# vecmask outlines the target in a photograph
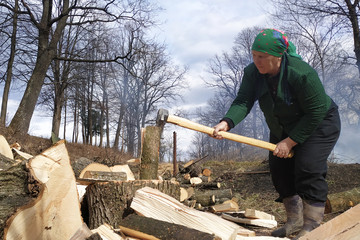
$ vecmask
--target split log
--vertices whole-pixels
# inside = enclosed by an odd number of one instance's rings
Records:
[[[258,226],[268,228],[273,228],[277,227],[277,221],[273,220],[259,219],[252,219],[237,217],[235,217],[229,214],[224,213],[220,216],[223,218],[230,221],[237,223],[245,224],[250,225]]]
[[[234,223],[227,221],[216,215],[211,213],[199,211],[185,206],[175,199],[154,189],[147,187],[137,190],[130,207],[141,215],[159,220],[173,223],[196,229],[203,232],[214,234],[222,239],[235,239],[237,234],[242,234],[248,236],[254,236],[255,232],[242,228]]]
[[[26,178],[26,172],[20,173],[21,178],[17,176],[19,182],[7,182],[14,187],[14,192],[9,192],[6,200],[11,205],[17,200],[9,199],[9,197],[16,198],[15,192],[20,192],[24,199],[18,199],[15,205],[19,206],[21,201],[24,205],[17,208],[17,211],[6,221],[6,225],[4,231],[4,239],[26,239],[30,236],[34,239],[69,239],[82,226],[83,222],[81,216],[78,196],[76,186],[75,176],[71,167],[68,153],[66,149],[64,141],[60,141],[55,145],[30,160],[26,167],[29,169],[29,176],[34,179],[29,186],[34,188],[30,191],[34,193],[39,190],[38,194],[34,194],[36,198],[32,200],[29,194],[21,193],[24,189],[24,183],[30,183]],[[10,170],[21,169],[20,165],[8,170]],[[15,176],[10,176],[9,171],[6,171],[10,178]]]
[[[328,200],[326,206],[325,213],[338,212],[342,212],[360,203],[360,188],[358,187],[359,188],[354,188],[348,191],[341,192],[339,193],[329,194],[328,196]]]
[[[238,205],[235,201],[229,200],[227,201],[223,202],[225,203],[217,204],[215,205],[210,207],[209,210],[214,213],[223,212],[237,212],[239,210],[239,206]]]
[[[84,168],[85,168],[91,164],[95,162],[89,159],[84,157],[80,157],[75,160],[74,159],[71,163],[74,173],[77,179],[79,177]]]
[[[105,222],[114,227],[115,228],[121,224],[123,218],[134,212],[130,207],[131,202],[137,190],[147,186],[154,188],[177,199],[180,197],[180,186],[177,182],[153,180],[133,180],[135,181],[111,182],[95,183],[88,186],[85,198],[84,206],[87,210],[88,214],[88,218],[84,217],[84,221],[88,223],[88,226],[92,229],[97,228]]]
[[[360,212],[360,203],[354,207],[350,209],[338,216],[328,221],[304,236],[299,239],[301,240],[324,239],[342,239],[340,240],[346,239],[350,240],[351,239],[359,239],[360,233],[360,218],[359,220]]]
[[[0,154],[4,155],[4,156],[13,160],[14,158],[14,157],[11,150],[10,146],[4,136],[0,135]]]
[[[204,232],[198,231],[198,230],[181,225],[146,217],[135,215],[137,214],[132,214],[127,217],[123,220],[122,225],[120,228],[125,227],[139,231],[153,236],[159,239],[163,239],[182,240],[184,239],[189,240],[199,240],[197,239],[206,240],[221,240],[220,238],[215,236],[215,235]]]
[[[124,240],[126,239],[122,237],[116,233],[114,231],[111,226],[107,224],[104,224],[95,229],[91,230],[92,233],[98,233],[101,237],[102,239],[113,240]]]
[[[134,174],[133,174],[131,170],[127,164],[123,165],[115,165],[110,167],[106,165],[98,163],[91,163],[83,169],[79,175],[79,178],[86,178],[85,174],[87,173],[85,172],[91,172],[95,171],[102,172],[110,172],[117,173],[122,172],[126,174],[127,178],[127,179],[124,180],[135,180]]]
[[[246,209],[245,212],[245,217],[249,218],[258,219],[275,220],[275,216],[272,215],[264,212],[253,209]]]
[[[153,126],[149,126],[145,128],[144,139],[144,143],[142,147],[141,159],[140,172],[140,179],[158,179],[158,166],[159,158],[160,140],[162,131],[162,127]]]

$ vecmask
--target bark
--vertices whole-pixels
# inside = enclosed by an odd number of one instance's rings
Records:
[[[163,130],[159,127],[153,126],[148,126],[145,131],[144,138],[144,142],[142,150],[141,159],[140,175],[140,179],[157,179],[158,177],[158,170],[159,154],[160,144],[161,130]]]
[[[0,171],[0,239],[3,239],[4,234],[4,230],[6,222],[16,211],[20,207],[29,204],[32,200],[31,194],[28,190],[28,170],[25,164],[18,164],[11,167],[14,163],[14,161],[10,161],[5,171]],[[3,163],[3,157],[0,161]],[[36,194],[33,195],[36,196]]]
[[[142,232],[151,235],[160,239],[175,240],[181,240],[185,239],[190,240],[199,240],[197,239],[206,240],[216,240],[214,239],[220,240],[220,238],[216,237],[212,234],[207,233],[203,232],[184,226],[177,224],[167,222],[141,216],[136,215],[132,214],[125,218],[122,222],[121,226],[122,226]]]
[[[179,200],[180,194],[180,188],[179,183],[167,181],[136,180],[134,181],[118,182],[96,183],[92,185],[89,185],[86,194],[87,210],[89,215],[88,219],[84,219],[84,221],[88,222],[88,226],[92,229],[96,228],[105,222],[115,228],[122,224],[122,219],[134,212],[130,207],[131,203],[136,191],[146,186],[160,190],[160,191],[173,197]]]

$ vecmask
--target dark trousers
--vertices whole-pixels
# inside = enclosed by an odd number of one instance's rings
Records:
[[[294,151],[294,157],[284,159],[273,156],[271,151],[269,155],[269,161],[271,174],[273,183],[276,190],[279,194],[279,198],[276,201],[282,202],[282,199],[288,197],[298,194],[303,199],[319,202],[325,202],[327,198],[328,188],[327,182],[325,180],[327,172],[327,160],[337,141],[340,133],[341,124],[339,115],[336,104],[333,103],[325,118],[313,133],[304,143],[296,145],[293,149]],[[277,144],[280,140],[270,134],[270,142]]]

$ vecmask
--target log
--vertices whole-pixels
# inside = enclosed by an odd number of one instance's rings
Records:
[[[235,239],[237,234],[242,234],[248,236],[254,236],[255,232],[242,228],[234,223],[227,221],[212,213],[199,211],[185,206],[175,199],[154,189],[147,187],[137,190],[136,193],[131,204],[131,208],[141,215],[159,220],[173,223],[196,229],[200,231],[209,233],[219,237],[222,239]]]
[[[64,141],[59,141],[57,144],[31,159],[28,164],[29,174],[38,182],[29,185],[40,190],[35,199],[30,199],[26,205],[17,208],[17,212],[7,220],[4,232],[4,239],[26,239],[30,236],[34,239],[70,239],[77,230],[82,226],[83,222],[81,216],[75,178],[74,173],[71,167],[68,153],[66,149]],[[24,179],[20,179],[18,183],[24,188]],[[24,198],[29,199],[29,197],[24,196]],[[7,201],[13,201],[8,198]]]
[[[238,223],[244,224],[251,225],[268,228],[275,228],[277,225],[277,221],[273,220],[256,219],[252,219],[237,217],[232,216],[232,215],[225,213],[224,213],[220,216],[225,219],[233,222]]]
[[[140,179],[158,179],[158,166],[159,158],[160,140],[162,129],[161,127],[153,126],[149,126],[145,128],[144,138],[144,142],[142,148],[141,158],[140,173]]]
[[[212,173],[211,169],[207,168],[203,168],[205,169],[202,169],[202,175],[208,177],[210,177]]]
[[[208,233],[199,231],[198,230],[181,225],[146,217],[137,215],[135,214],[131,214],[123,220],[122,225],[120,228],[125,227],[133,229],[153,236],[158,239],[187,240],[199,240],[197,239],[206,240],[221,240],[220,238]]]
[[[232,190],[230,189],[225,189],[207,190],[203,190],[195,189],[194,195],[190,198],[194,200],[195,200],[203,206],[209,206],[214,205],[217,199],[231,199],[232,197]]]
[[[342,239],[340,240],[347,239],[347,240],[354,239],[359,239],[360,233],[360,218],[359,220],[360,212],[360,203],[354,207],[350,209],[336,217],[323,224],[309,233],[299,239],[301,240],[324,239],[334,240],[337,239]]]
[[[133,181],[111,182],[95,183],[88,186],[85,196],[84,207],[88,213],[88,217],[84,216],[84,220],[91,229],[97,228],[105,222],[115,228],[121,225],[123,218],[134,212],[130,207],[131,202],[137,190],[147,186],[154,188],[177,199],[180,199],[180,186],[177,182],[154,180],[135,180]]]
[[[330,194],[328,196],[328,200],[326,206],[325,213],[340,212],[341,212],[345,211],[354,206],[360,203],[360,187],[359,187],[351,189],[351,190],[338,193]]]

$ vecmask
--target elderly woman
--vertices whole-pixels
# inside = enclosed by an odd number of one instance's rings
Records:
[[[305,62],[295,52],[295,47],[288,39],[285,33],[274,29],[264,29],[257,35],[252,46],[253,62],[244,69],[244,74],[238,94],[225,116],[214,128],[213,138],[223,139],[218,133],[222,131],[228,131],[244,119],[250,111],[255,101],[258,100],[260,107],[263,112],[270,131],[270,142],[277,144],[274,152],[269,154],[269,162],[272,181],[280,197],[275,201],[283,202],[287,215],[287,220],[285,224],[272,232],[272,236],[284,237],[300,231],[295,239],[297,239],[313,229],[319,226],[323,219],[325,204],[327,198],[328,188],[325,178],[327,173],[327,159],[336,143],[340,133],[340,120],[337,106],[326,93],[316,71]],[[291,158],[286,158],[292,149],[295,155]]]

